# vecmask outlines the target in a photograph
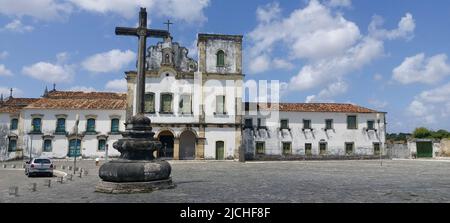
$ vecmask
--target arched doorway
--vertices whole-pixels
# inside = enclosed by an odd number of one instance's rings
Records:
[[[158,136],[158,140],[162,143],[162,147],[157,151],[157,157],[160,158],[173,158],[174,144],[174,135],[169,131],[162,131]]]
[[[180,134],[180,143],[179,158],[182,159],[186,160],[189,159],[195,159],[196,135],[191,131],[187,130]]]

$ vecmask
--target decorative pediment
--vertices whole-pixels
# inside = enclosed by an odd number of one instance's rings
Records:
[[[166,64],[167,56],[172,57],[170,58],[171,64],[177,71],[184,72],[193,72],[197,71],[198,63],[193,59],[187,56],[189,51],[186,47],[179,46],[181,45],[176,42],[170,42],[170,45],[166,42],[158,42],[156,46],[155,45],[148,47],[147,51],[146,64],[146,69],[152,71],[158,71],[162,65]],[[172,50],[168,50],[169,47]],[[165,54],[163,57],[163,53]]]

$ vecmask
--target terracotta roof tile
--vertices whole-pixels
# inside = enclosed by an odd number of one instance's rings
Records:
[[[126,109],[126,94],[117,93],[101,92],[91,92],[69,91],[51,91],[46,97],[42,98],[26,107],[28,109],[96,109],[117,110],[121,110]]]
[[[266,110],[273,110],[273,111],[277,110],[285,112],[324,112],[355,113],[376,113],[381,112],[374,110],[370,109],[356,105],[351,104],[333,103],[277,103],[267,104],[259,103],[258,105],[259,109]],[[246,111],[250,103],[246,102]],[[254,107],[255,103],[252,103]]]
[[[0,113],[17,113],[26,106],[40,99],[36,98],[9,98],[9,99],[0,104]]]

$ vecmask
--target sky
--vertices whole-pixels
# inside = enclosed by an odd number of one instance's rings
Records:
[[[239,0],[0,0],[0,93],[9,97],[9,88],[13,88],[15,97],[38,97],[55,83],[58,90],[110,91],[125,91],[124,71],[136,69],[137,38],[116,36],[114,30],[116,26],[137,26],[139,7],[146,7],[149,16],[148,23],[151,28],[166,29],[164,22],[169,19],[174,23],[170,28],[173,39],[189,49],[192,57],[196,58],[196,39],[198,33],[243,34],[243,57],[245,80],[279,80],[281,84],[281,102],[323,102],[352,103],[381,111],[387,112],[388,132],[409,132],[421,125],[434,130],[443,129],[450,130],[450,32],[450,0],[425,1],[421,0],[254,0],[243,1]],[[148,45],[157,43],[158,39],[148,39]]]

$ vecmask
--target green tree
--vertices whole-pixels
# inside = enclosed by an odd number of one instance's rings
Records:
[[[432,138],[439,139],[448,138],[450,137],[450,133],[447,131],[442,129],[435,132],[432,132],[431,135]]]
[[[416,138],[430,138],[432,134],[432,132],[426,128],[424,127],[418,127],[420,128],[416,128],[413,133],[413,137]]]

